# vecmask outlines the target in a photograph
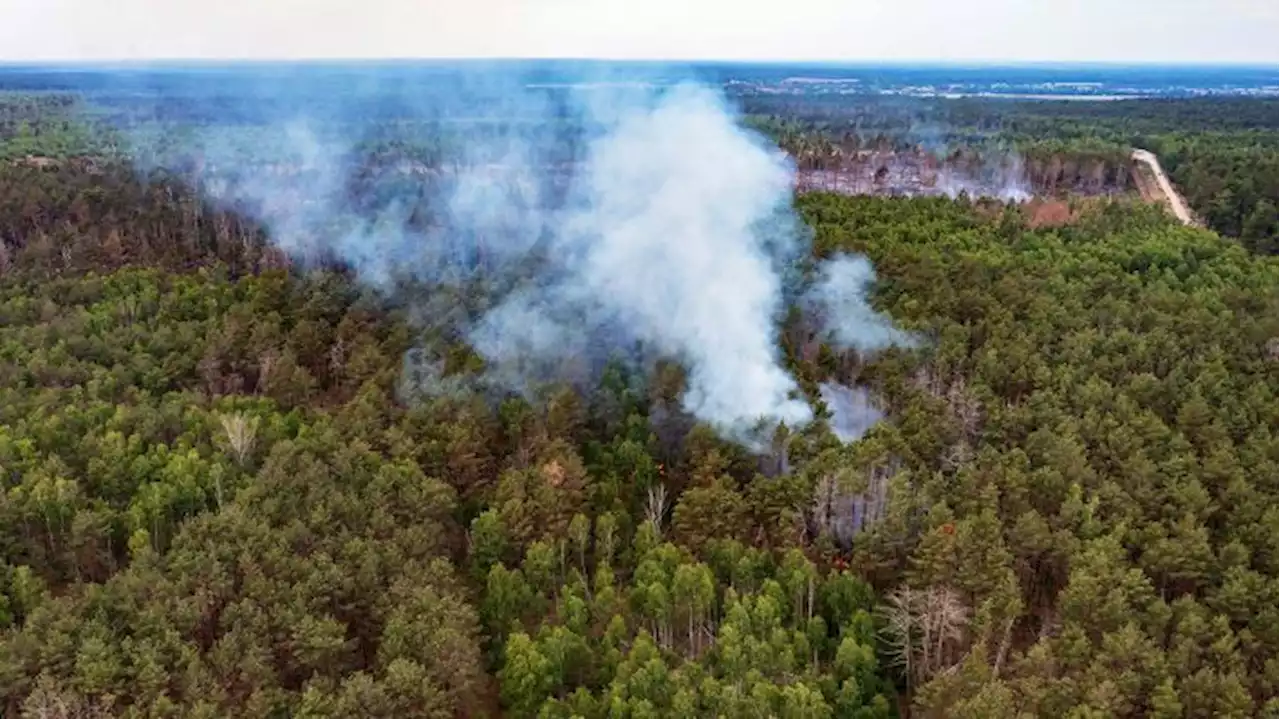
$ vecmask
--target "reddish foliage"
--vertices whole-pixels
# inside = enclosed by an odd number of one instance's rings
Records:
[[[1028,205],[1027,209],[1029,214],[1028,225],[1033,228],[1060,226],[1070,223],[1074,217],[1067,203],[1059,200],[1036,200]]]

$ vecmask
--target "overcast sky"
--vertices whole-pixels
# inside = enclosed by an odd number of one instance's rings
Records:
[[[273,0],[0,0],[0,60],[49,60],[192,58],[569,57],[678,59],[1235,62],[1280,63],[1280,17],[1277,0],[833,0]]]

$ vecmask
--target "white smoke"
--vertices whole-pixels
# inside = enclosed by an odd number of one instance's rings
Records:
[[[934,190],[954,199],[963,193],[971,198],[990,197],[1006,202],[1024,203],[1030,200],[1033,196],[1024,163],[1020,154],[1010,150],[991,158],[987,158],[977,170],[963,171],[945,166],[938,174]]]
[[[916,344],[916,339],[896,327],[888,317],[875,311],[868,301],[867,291],[875,279],[875,272],[868,259],[862,256],[841,254],[820,265],[816,280],[805,295],[809,310],[817,315],[828,338],[837,347],[856,350],[865,354],[896,345],[909,347]]]
[[[870,393],[862,388],[852,388],[833,383],[824,383],[819,386],[821,399],[831,412],[830,428],[839,440],[846,443],[858,440],[877,423],[883,418],[883,414],[874,404]]]
[[[529,130],[566,121],[563,106],[555,112],[542,100],[514,101],[523,124],[488,127],[469,138],[461,161],[432,166],[399,162],[387,202],[359,211],[346,205],[353,140],[335,129],[326,135],[293,123],[279,140],[292,160],[285,174],[263,166],[238,167],[223,198],[263,220],[276,244],[301,260],[341,259],[369,284],[390,292],[401,279],[462,286],[480,277],[487,297],[462,334],[487,363],[487,382],[530,395],[545,380],[588,380],[605,359],[673,357],[688,369],[683,409],[732,438],[753,444],[758,427],[808,424],[813,413],[781,362],[775,336],[784,307],[784,279],[807,248],[791,206],[792,169],[784,154],[739,125],[716,91],[685,84],[662,91],[610,92],[607,104],[578,96],[568,118],[589,141],[566,149],[558,136]],[[846,256],[822,265],[808,300],[819,309],[836,345],[868,351],[911,340],[868,306],[863,291],[875,275],[865,258]],[[836,406],[849,396],[860,419],[839,425],[842,438],[860,435],[879,415],[856,404],[863,391],[829,386]],[[407,177],[436,183],[416,196],[399,189]],[[422,359],[413,366],[439,386],[439,368]],[[407,221],[425,205],[433,218],[427,225]]]
[[[584,254],[576,272],[586,289],[641,340],[683,360],[689,368],[689,388],[683,403],[689,412],[720,427],[741,429],[762,419],[796,425],[809,421],[809,405],[792,397],[796,383],[779,365],[774,333],[782,302],[780,278],[774,271],[767,245],[780,239],[763,236],[761,224],[790,204],[791,172],[780,153],[770,151],[737,127],[712,92],[687,86],[665,95],[654,106],[632,113],[592,148],[584,175],[589,209],[572,218],[567,241]]]
[[[658,355],[679,358],[688,369],[688,389],[682,401],[687,412],[740,439],[761,421],[801,426],[812,418],[808,404],[795,396],[796,382],[780,365],[774,334],[782,306],[781,281],[774,268],[774,255],[795,246],[796,238],[766,233],[780,227],[769,218],[789,208],[791,173],[784,157],[739,128],[714,92],[685,85],[606,118],[592,117],[606,126],[604,133],[590,144],[571,191],[571,208],[558,218],[548,252],[559,272],[552,283],[512,296],[483,318],[470,337],[477,350],[504,373],[512,369],[511,357],[519,356],[515,377],[528,377],[528,366],[593,354],[583,343],[593,338],[623,348],[637,341]]]

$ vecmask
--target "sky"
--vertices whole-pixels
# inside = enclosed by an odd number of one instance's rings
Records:
[[[539,57],[630,59],[894,61],[992,61],[1244,63],[1280,64],[1280,9],[1277,0],[853,0],[325,0],[0,0],[0,61],[196,59]]]

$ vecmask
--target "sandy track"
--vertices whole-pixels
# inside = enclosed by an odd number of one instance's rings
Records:
[[[1145,164],[1150,168],[1158,183],[1161,190],[1166,197],[1167,203],[1179,220],[1185,225],[1194,225],[1194,219],[1184,200],[1172,185],[1159,163],[1158,158],[1151,152],[1141,149],[1134,149],[1132,153],[1132,159]]]

